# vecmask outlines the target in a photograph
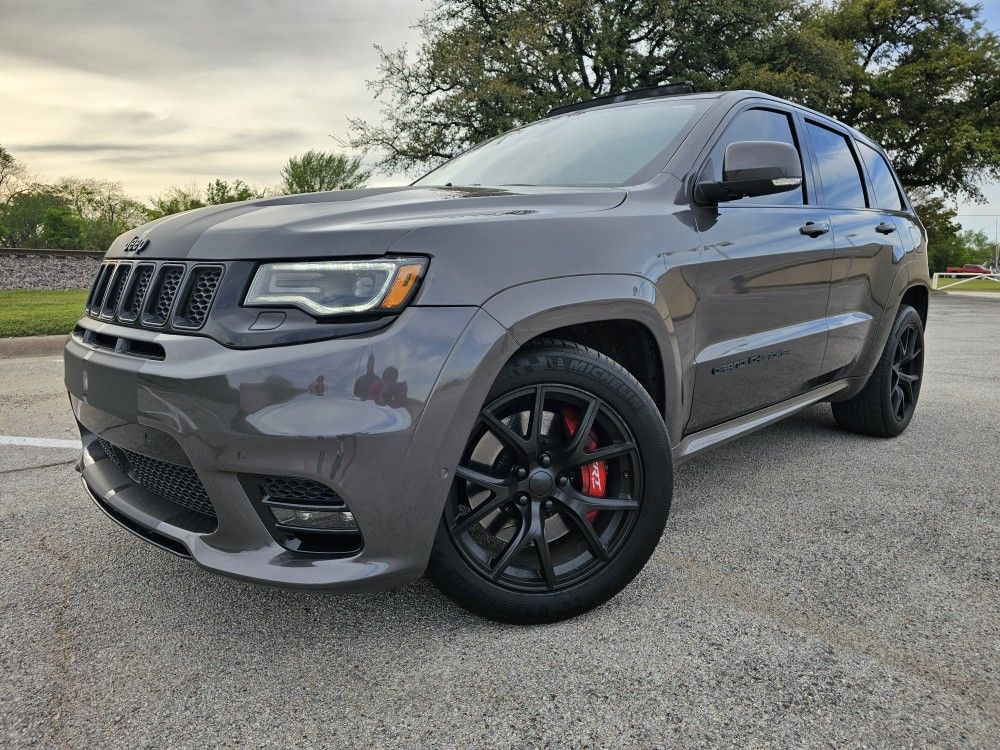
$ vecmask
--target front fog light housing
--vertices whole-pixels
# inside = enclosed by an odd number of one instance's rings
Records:
[[[412,297],[427,265],[425,258],[390,258],[370,261],[330,261],[269,263],[258,267],[243,304],[249,307],[296,307],[315,317],[399,311]]]
[[[271,511],[276,523],[285,527],[305,530],[324,531],[338,530],[349,531],[357,531],[358,527],[351,512],[347,511],[325,511],[272,507]]]

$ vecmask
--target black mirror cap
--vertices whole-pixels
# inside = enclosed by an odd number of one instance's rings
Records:
[[[786,143],[771,141],[742,141],[729,144],[725,151],[723,166],[723,178],[721,182],[711,181],[699,182],[696,189],[696,197],[699,202],[713,203],[778,193],[800,188],[802,184],[802,170],[799,155],[795,147]]]

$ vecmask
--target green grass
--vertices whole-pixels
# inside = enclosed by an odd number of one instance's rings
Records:
[[[977,291],[1000,292],[1000,283],[986,279],[972,279],[950,289],[949,286],[960,279],[970,277],[960,277],[956,278],[948,277],[941,277],[939,280],[939,286],[938,291]]]
[[[0,337],[12,337],[57,334],[68,334],[78,319],[82,317],[88,289],[78,290],[30,290],[0,291]]]

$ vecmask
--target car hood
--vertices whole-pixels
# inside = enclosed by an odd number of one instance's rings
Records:
[[[221,205],[164,217],[120,236],[111,246],[107,257],[137,257],[124,248],[135,237],[149,240],[138,257],[170,259],[238,260],[242,259],[368,256],[385,254],[400,237],[417,228],[442,222],[491,221],[504,217],[517,221],[544,215],[599,211],[616,207],[627,197],[624,188],[580,188],[506,187],[502,188],[409,186],[315,193]]]

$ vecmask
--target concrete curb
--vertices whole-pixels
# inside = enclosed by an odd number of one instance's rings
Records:
[[[0,359],[53,355],[60,354],[68,339],[68,335],[51,335],[47,336],[14,337],[0,338]]]

